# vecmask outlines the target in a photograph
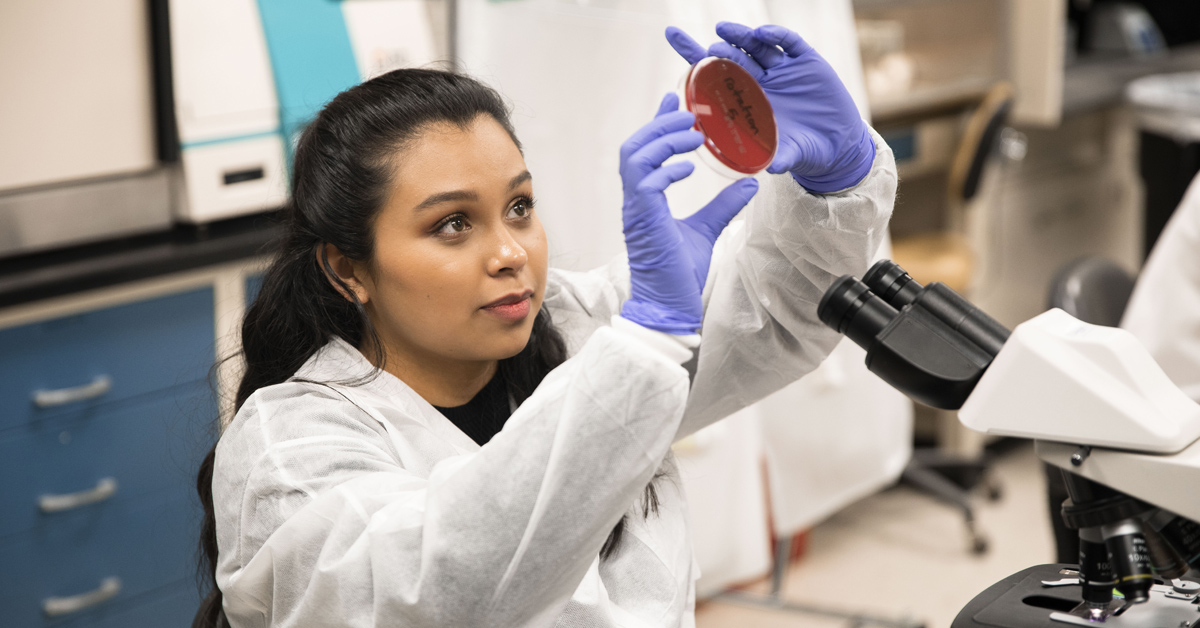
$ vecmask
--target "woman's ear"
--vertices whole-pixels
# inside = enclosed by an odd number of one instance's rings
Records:
[[[348,300],[354,302],[356,297],[358,302],[364,305],[369,301],[369,293],[366,283],[367,277],[361,277],[363,267],[344,255],[334,244],[325,243],[316,248],[317,262],[334,288]]]

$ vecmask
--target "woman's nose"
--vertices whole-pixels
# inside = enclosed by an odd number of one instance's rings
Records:
[[[497,235],[493,246],[493,250],[488,265],[489,274],[497,275],[507,271],[512,272],[521,270],[528,261],[528,255],[525,249],[514,236],[509,229],[502,227],[496,230]]]

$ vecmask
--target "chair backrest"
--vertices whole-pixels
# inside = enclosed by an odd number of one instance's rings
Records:
[[[978,191],[985,165],[1007,120],[1014,98],[1013,86],[1007,82],[997,82],[989,91],[968,121],[950,168],[948,176],[948,201],[952,207],[959,207],[972,199]]]
[[[1075,317],[1087,323],[1114,327],[1118,326],[1134,286],[1135,278],[1111,260],[1098,257],[1086,257],[1069,263],[1060,269],[1052,281],[1048,298],[1048,307],[1058,307]]]

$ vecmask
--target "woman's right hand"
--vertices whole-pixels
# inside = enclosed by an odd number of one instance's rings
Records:
[[[711,202],[686,219],[678,220],[671,215],[664,192],[669,185],[690,175],[695,165],[685,161],[662,166],[673,155],[689,153],[703,144],[703,134],[692,129],[695,119],[692,113],[678,110],[678,96],[669,93],[662,101],[655,118],[636,132],[622,145],[620,171],[624,189],[623,226],[631,274],[632,294],[620,312],[623,317],[650,329],[680,335],[697,333],[701,325],[703,314],[702,294],[715,241],[726,226],[757,192],[758,184],[754,178],[742,179],[725,188]]]

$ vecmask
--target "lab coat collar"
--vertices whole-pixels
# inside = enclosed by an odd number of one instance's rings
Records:
[[[418,423],[451,446],[458,453],[467,453],[478,450],[480,446],[404,382],[390,373],[375,368],[360,351],[341,338],[335,337],[311,357],[292,377],[290,381],[306,381],[330,386],[344,395],[391,431],[395,429],[405,430],[413,422]]]

